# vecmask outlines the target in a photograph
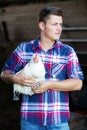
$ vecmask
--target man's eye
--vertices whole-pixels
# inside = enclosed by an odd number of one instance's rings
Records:
[[[55,23],[53,24],[51,25],[58,25]]]
[[[63,25],[64,24],[60,23],[60,26],[63,27]]]

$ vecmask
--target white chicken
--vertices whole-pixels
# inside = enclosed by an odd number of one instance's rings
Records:
[[[26,64],[24,68],[18,72],[16,73],[19,73],[21,71],[22,72],[27,76],[34,76],[35,77],[37,82],[44,80],[45,80],[45,69],[44,65],[41,60],[41,59],[37,53],[35,53],[32,57],[30,62]],[[32,90],[32,88],[28,86],[22,86],[18,84],[14,83],[16,84],[13,84],[14,99],[14,100],[18,100],[20,98],[15,94],[22,94],[29,95],[33,95],[34,93]]]

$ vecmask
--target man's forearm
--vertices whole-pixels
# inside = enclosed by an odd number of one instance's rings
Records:
[[[7,71],[3,71],[1,74],[1,79],[7,83],[14,83],[14,75],[9,72],[11,71],[5,70]]]
[[[50,84],[50,88],[55,90],[62,91],[67,91],[80,90],[82,87],[82,80],[78,79],[69,79],[65,80],[56,82],[51,82]]]

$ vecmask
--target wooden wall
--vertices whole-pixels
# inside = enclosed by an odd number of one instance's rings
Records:
[[[56,6],[58,6],[62,8],[64,12],[64,25],[68,27],[76,26],[79,27],[83,27],[87,26],[87,2],[84,0],[74,0],[70,1],[60,2],[56,2],[41,4],[30,4],[22,6],[13,6],[7,7],[3,9],[0,10],[0,41],[4,40],[4,34],[2,24],[3,21],[5,21],[7,26],[9,38],[12,41],[20,41],[33,39],[37,37],[38,34],[39,36],[39,31],[37,21],[38,11],[39,13],[40,9],[49,5]],[[73,38],[71,37],[78,38],[76,37],[85,38],[86,36],[86,34],[74,32],[75,34],[74,36],[73,32],[65,35],[64,37]]]

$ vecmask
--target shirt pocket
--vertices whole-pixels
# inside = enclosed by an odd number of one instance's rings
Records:
[[[66,73],[66,63],[59,62],[61,63],[57,63],[53,64],[51,71],[53,73],[51,73],[53,78],[54,78],[57,79],[55,78],[60,79],[60,77],[65,77]]]

